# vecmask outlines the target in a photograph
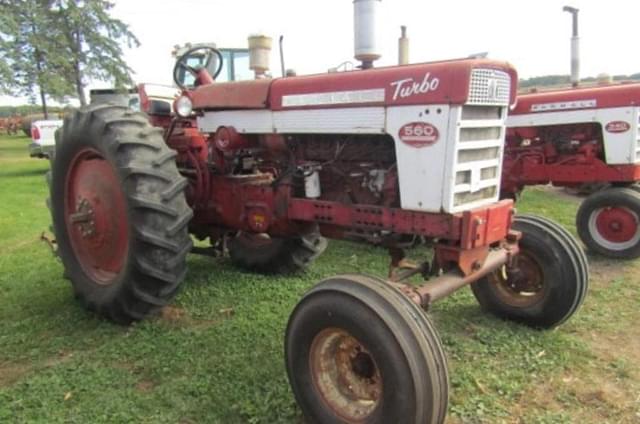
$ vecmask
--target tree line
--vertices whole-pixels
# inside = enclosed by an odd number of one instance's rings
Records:
[[[533,77],[528,79],[521,79],[519,82],[519,87],[522,88],[538,87],[543,86],[570,85],[570,75],[546,75],[544,76]],[[640,81],[640,73],[636,73],[629,75],[614,75],[610,78],[614,81]],[[599,79],[596,77],[588,77],[580,79],[580,83],[586,83],[595,82]]]
[[[28,96],[31,100],[39,99],[43,115],[47,117],[49,112],[48,99],[62,100],[69,97],[76,97],[82,106],[87,104],[84,87],[91,80],[111,81],[117,88],[131,83],[131,69],[123,59],[122,45],[139,47],[139,41],[124,22],[111,16],[110,12],[114,4],[105,0],[0,0],[0,93],[14,96]]]

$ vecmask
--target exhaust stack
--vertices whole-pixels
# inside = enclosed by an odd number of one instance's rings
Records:
[[[398,41],[398,65],[404,65],[409,64],[409,40],[406,35],[406,26],[402,25],[401,28],[401,36]]]
[[[368,69],[373,67],[373,62],[381,57],[378,47],[379,45],[378,35],[376,33],[377,24],[380,17],[378,10],[382,0],[354,0],[354,41],[355,59],[361,61],[361,69]]]
[[[564,6],[563,11],[570,13],[572,16],[572,26],[571,49],[571,82],[574,87],[578,86],[580,78],[579,79],[580,61],[579,46],[578,23],[578,15],[579,9],[569,6]]]

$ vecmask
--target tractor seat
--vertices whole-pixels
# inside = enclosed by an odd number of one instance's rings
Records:
[[[259,109],[268,107],[268,97],[272,79],[255,80],[234,82],[214,83],[198,87],[194,90],[192,99],[194,109],[203,109],[207,110],[218,109]]]

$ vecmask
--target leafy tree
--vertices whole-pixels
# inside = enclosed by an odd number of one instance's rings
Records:
[[[131,83],[131,70],[122,58],[121,43],[138,46],[139,42],[125,23],[110,16],[109,11],[115,6],[107,0],[0,0],[0,92],[18,96],[27,96],[33,99],[38,95],[42,104],[43,114],[47,116],[47,97],[61,100],[66,96],[76,94],[82,105],[86,104],[84,88],[89,80],[112,80],[116,88]]]
[[[43,115],[48,116],[47,103],[47,97],[60,98],[73,92],[73,88],[60,68],[55,65],[61,52],[57,31],[52,31],[52,22],[48,13],[50,1],[46,0],[0,0],[0,91],[10,95],[36,97],[36,91],[40,98]]]
[[[57,65],[61,68],[66,69],[75,88],[76,94],[82,105],[86,104],[84,89],[88,79],[107,80],[112,80],[117,88],[131,83],[131,70],[122,57],[122,43],[126,43],[130,47],[139,46],[139,42],[126,24],[119,20],[110,16],[109,12],[115,4],[105,0],[53,0],[50,10],[53,18],[62,32],[64,53]]]

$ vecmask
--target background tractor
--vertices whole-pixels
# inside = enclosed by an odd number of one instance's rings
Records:
[[[596,86],[550,90],[520,95],[516,107],[509,114],[503,170],[502,192],[504,197],[515,197],[526,185],[547,184],[564,187],[596,186],[601,189],[589,195],[582,203],[576,218],[577,233],[590,250],[614,258],[636,258],[640,256],[640,190],[636,184],[640,179],[640,106],[640,84],[605,84]]]
[[[120,324],[142,319],[171,301],[187,273],[186,257],[192,248],[192,237],[209,241],[214,250],[227,253],[237,266],[261,273],[297,272],[307,267],[327,248],[327,237],[375,243],[390,251],[390,270],[386,279],[353,273],[326,278],[305,294],[290,316],[285,335],[285,362],[292,390],[304,414],[315,422],[442,423],[446,413],[449,387],[446,359],[436,331],[423,309],[469,283],[481,306],[499,316],[544,329],[559,325],[577,311],[587,292],[588,272],[585,256],[570,234],[549,220],[531,216],[514,217],[513,201],[499,199],[506,111],[515,98],[516,73],[509,64],[488,60],[461,60],[373,69],[377,56],[373,25],[378,1],[355,1],[356,57],[364,70],[275,79],[265,78],[268,37],[250,37],[250,65],[258,79],[239,82],[215,82],[224,67],[223,53],[211,46],[197,46],[180,54],[173,76],[181,90],[168,126],[152,127],[149,116],[120,105],[94,104],[67,117],[59,136],[51,177],[51,207],[59,254],[77,297],[88,308]],[[405,250],[417,246],[431,247],[431,253],[417,264],[406,259]],[[410,277],[421,277],[421,283],[409,283]]]

